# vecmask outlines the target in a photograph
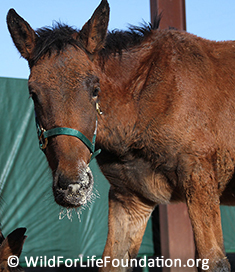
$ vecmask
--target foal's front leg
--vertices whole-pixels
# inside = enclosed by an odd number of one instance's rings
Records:
[[[126,267],[126,264],[128,264],[128,260],[135,258],[137,256],[142,240],[143,235],[149,218],[154,207],[154,205],[143,203],[137,196],[130,194],[126,195],[120,194],[111,187],[109,195],[109,229],[108,236],[103,256],[104,263],[106,263],[106,267],[103,267],[99,270],[103,272],[106,271],[131,271],[131,268]],[[121,262],[119,267],[115,267],[118,263],[118,261],[113,259],[117,259]]]
[[[220,194],[213,169],[207,162],[196,165],[191,175],[191,179],[185,183],[186,198],[189,214],[192,224],[199,259],[209,259],[209,263],[206,267],[201,266],[202,271],[219,272],[230,272],[230,265],[225,256],[223,241],[223,237],[221,225],[220,208],[220,202],[219,198]]]

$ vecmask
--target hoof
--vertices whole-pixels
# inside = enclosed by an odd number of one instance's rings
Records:
[[[228,261],[227,257],[225,257],[222,259],[217,262],[216,261],[216,265],[214,269],[210,271],[217,272],[229,272],[231,271],[231,267],[229,262]]]

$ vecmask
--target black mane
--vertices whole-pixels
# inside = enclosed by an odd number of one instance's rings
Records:
[[[79,30],[64,24],[59,23],[55,23],[52,27],[44,27],[36,30],[37,37],[36,44],[34,51],[33,57],[30,63],[30,67],[37,62],[40,57],[46,54],[50,54],[55,51],[59,54],[62,51],[69,45],[76,47],[83,48],[83,46],[80,40],[75,38],[79,36]],[[158,16],[153,24],[149,23],[150,24],[144,23],[140,26],[130,26],[127,31],[114,30],[108,33],[106,38],[106,42],[103,50],[100,51],[101,56],[106,57],[113,53],[114,54],[120,54],[121,56],[123,50],[126,50],[134,46],[139,44],[150,34],[153,29],[158,29],[160,21],[160,16]]]
[[[128,49],[140,44],[143,40],[151,34],[152,30],[157,29],[159,28],[159,24],[161,19],[161,16],[157,16],[159,17],[156,17],[153,24],[144,22],[141,26],[133,26],[131,25],[127,31],[118,30],[114,30],[110,32],[108,32],[104,49],[100,52],[102,56],[107,56],[113,53],[114,54],[119,54],[121,55],[123,50],[128,50]]]

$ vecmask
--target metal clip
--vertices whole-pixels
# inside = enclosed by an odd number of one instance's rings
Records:
[[[96,105],[96,110],[100,116],[101,115],[103,114],[103,113],[100,108],[99,104],[97,102]]]
[[[48,143],[48,139],[46,137],[45,139],[43,135],[46,130],[42,128],[40,128],[40,135],[38,136],[40,149],[42,149],[42,150],[46,148]]]

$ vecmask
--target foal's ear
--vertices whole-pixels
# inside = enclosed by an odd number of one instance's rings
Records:
[[[7,22],[8,28],[14,43],[17,48],[21,54],[26,60],[30,60],[32,56],[32,53],[35,45],[36,35],[36,34],[29,24],[21,17],[16,13],[14,9],[10,9],[7,15]]]
[[[79,34],[80,34],[79,37],[86,50],[92,54],[97,52],[101,50],[103,48],[105,41],[105,37],[106,37],[109,19],[109,5],[107,1],[108,0],[102,0],[100,4],[94,12],[92,16],[89,20],[83,27]]]
[[[4,237],[1,231],[1,228],[0,231],[0,245],[1,245],[5,238]]]
[[[24,242],[27,236],[24,235],[26,231],[26,228],[18,228],[9,234],[0,246],[0,263],[12,255],[20,256]]]

